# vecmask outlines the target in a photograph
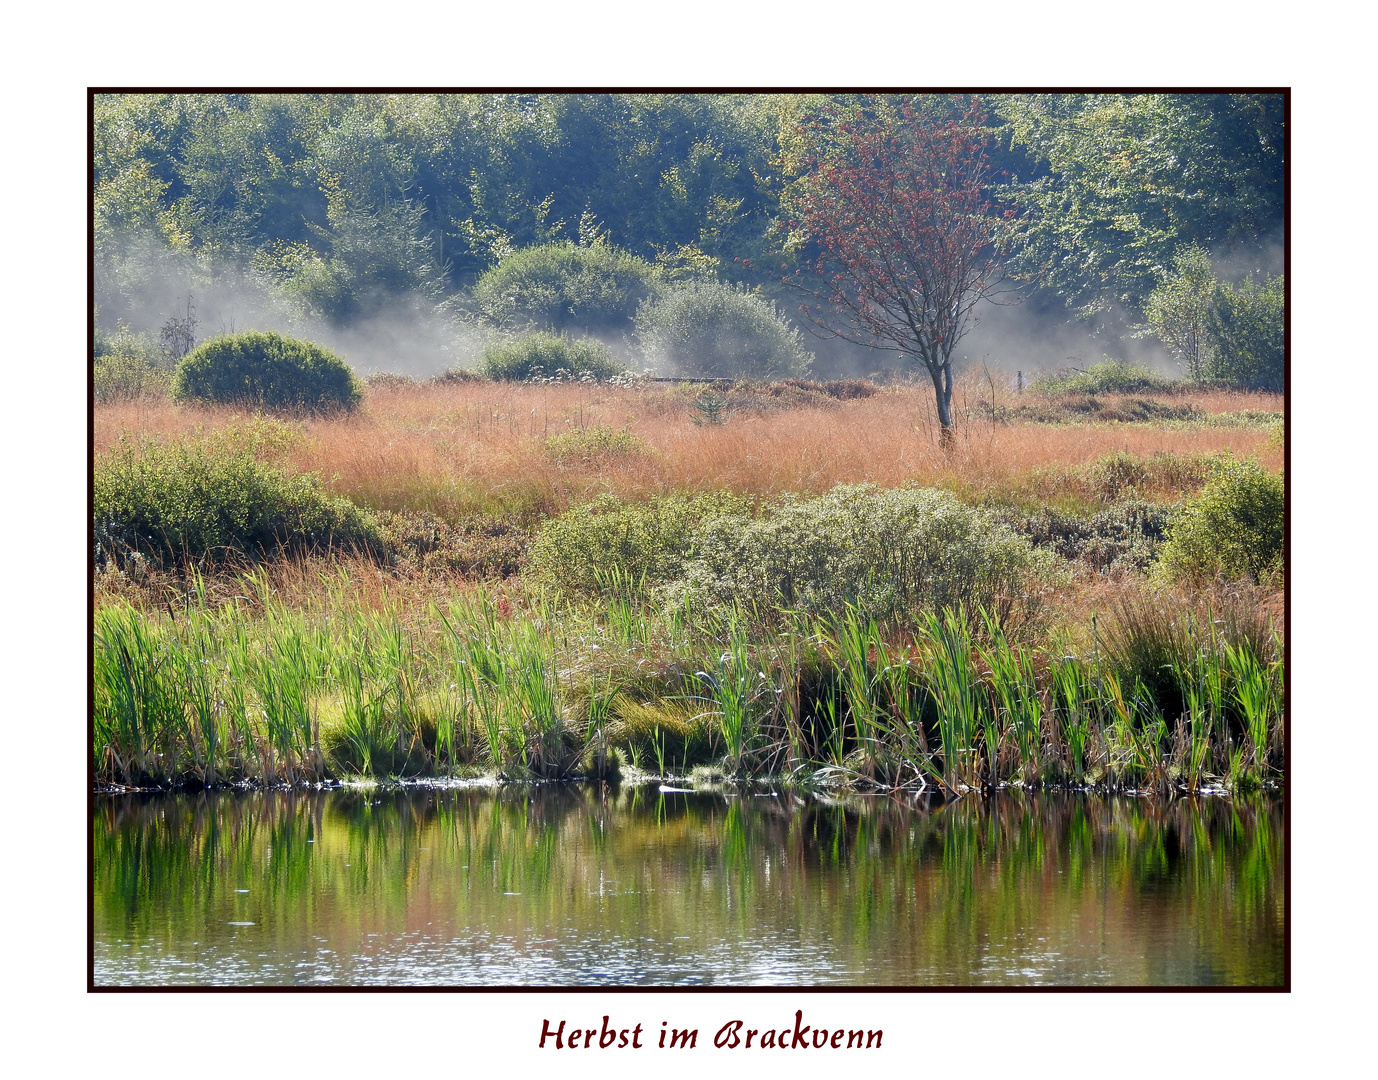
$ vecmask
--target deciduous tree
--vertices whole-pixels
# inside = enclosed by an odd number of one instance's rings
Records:
[[[923,366],[932,380],[944,441],[952,437],[953,350],[974,323],[977,303],[993,297],[1003,279],[997,258],[1008,220],[986,195],[988,164],[983,109],[976,97],[927,95],[912,97],[868,96],[826,107],[801,131],[804,173],[785,196],[790,245],[801,250],[816,279],[797,272],[791,280],[812,296],[803,313],[825,333],[896,353]]]
[[[1179,361],[1190,379],[1202,379],[1209,352],[1208,317],[1217,286],[1207,252],[1198,245],[1189,245],[1176,254],[1171,272],[1165,274],[1159,285],[1149,296],[1145,306],[1145,317],[1150,328]]]
[[[1010,271],[1056,291],[1085,318],[1117,323],[1117,306],[1140,310],[1179,248],[1194,242],[1211,251],[1250,251],[1282,238],[1285,126],[1282,94],[1164,94],[1071,94],[1003,95],[992,98],[993,109],[1004,124],[1002,137],[1029,156],[1025,174],[1012,180],[1009,197],[1021,210],[1020,245],[1009,261]]]

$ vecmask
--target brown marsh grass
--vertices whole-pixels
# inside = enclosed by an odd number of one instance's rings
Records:
[[[371,508],[426,510],[448,516],[481,511],[533,518],[554,513],[608,490],[631,499],[678,490],[727,490],[764,499],[787,491],[818,494],[839,483],[872,482],[889,487],[909,482],[952,489],[967,499],[1051,503],[1083,503],[1089,496],[1077,472],[1107,454],[1203,456],[1225,452],[1256,457],[1269,469],[1281,468],[1282,453],[1265,428],[1198,425],[1001,423],[981,418],[972,403],[991,400],[991,390],[969,380],[967,413],[952,450],[940,448],[931,391],[921,385],[888,387],[868,398],[781,409],[753,405],[733,412],[723,425],[694,424],[696,392],[574,384],[540,385],[480,382],[385,385],[369,388],[363,405],[353,416],[299,420],[303,436],[289,452],[291,465],[331,479],[333,490]],[[233,408],[182,407],[165,401],[143,400],[96,405],[94,451],[103,454],[122,433],[178,437],[245,419]],[[547,437],[593,424],[628,430],[645,443],[650,452],[611,456],[592,463],[557,461],[543,448]],[[1190,404],[1205,413],[1281,410],[1280,395],[1209,391],[1171,395],[1172,405]],[[1016,395],[997,391],[996,404],[1007,405]],[[1174,492],[1143,492],[1149,496],[1176,497]]]

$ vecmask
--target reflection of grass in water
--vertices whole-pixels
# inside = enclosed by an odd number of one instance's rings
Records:
[[[1144,903],[1154,916],[1205,942],[1204,962],[1237,983],[1280,978],[1282,843],[1274,807],[1235,799],[1175,803],[1059,797],[962,800],[933,814],[875,797],[783,808],[782,801],[663,796],[576,788],[480,793],[474,791],[290,793],[100,800],[95,823],[95,892],[100,925],[131,940],[170,941],[175,928],[251,913],[288,943],[302,917],[319,933],[351,935],[437,910],[474,923],[512,916],[540,926],[577,926],[596,936],[645,925],[647,934],[743,932],[778,916],[805,940],[822,940],[856,958],[888,949],[896,962],[968,972],[985,942],[1016,942],[1029,926],[1067,926],[1097,918],[1110,945],[1143,955]]]

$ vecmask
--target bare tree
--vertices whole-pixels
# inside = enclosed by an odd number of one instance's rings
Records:
[[[159,337],[164,353],[175,362],[189,353],[196,343],[195,329],[197,324],[192,296],[188,293],[185,317],[172,316],[162,326]]]

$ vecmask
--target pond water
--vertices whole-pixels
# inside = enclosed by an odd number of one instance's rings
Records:
[[[910,797],[860,796],[833,800],[744,791],[737,795],[575,785],[427,788],[97,797],[94,820],[94,977],[97,985],[835,986],[1108,985],[1281,985],[1284,978],[1284,834],[1281,799],[1175,801],[1040,794],[969,797],[938,807]]]

